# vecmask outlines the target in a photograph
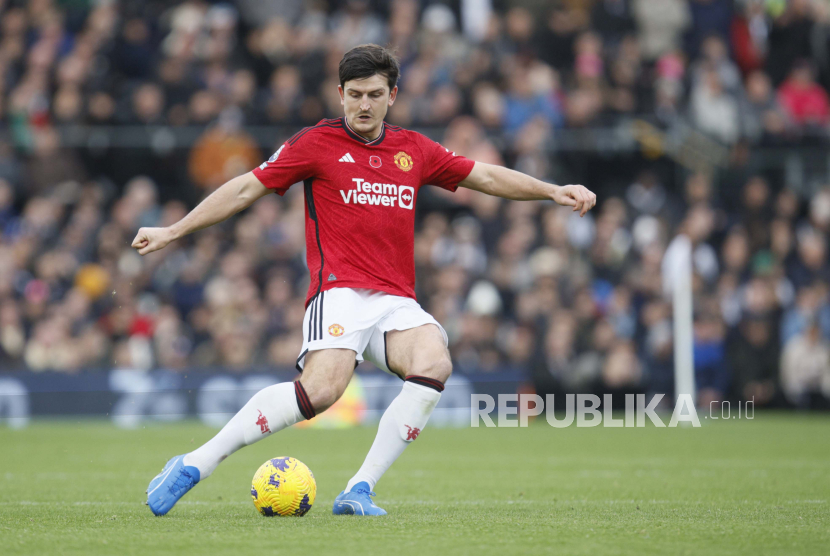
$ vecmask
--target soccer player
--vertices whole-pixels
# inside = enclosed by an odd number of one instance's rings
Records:
[[[219,463],[235,451],[329,408],[343,394],[357,365],[365,358],[403,381],[402,389],[381,418],[377,435],[363,464],[334,503],[333,514],[386,515],[385,511],[372,502],[373,488],[383,474],[423,430],[452,371],[445,330],[414,299],[414,207],[421,188],[431,184],[454,192],[459,186],[512,200],[552,200],[584,215],[595,205],[596,196],[582,185],[557,186],[502,167],[471,161],[450,151],[422,135],[384,122],[387,111],[396,99],[399,65],[392,53],[377,45],[360,45],[346,53],[339,64],[339,92],[345,117],[322,121],[295,134],[257,168],[222,185],[180,221],[166,228],[140,228],[132,244],[142,256],[159,250],[178,238],[225,220],[271,192],[282,195],[294,184],[303,182],[306,206],[307,261],[311,277],[303,326],[304,342],[297,361],[300,379],[267,387],[255,394],[215,437],[194,451],[171,459],[149,485],[147,503],[155,515],[165,515],[186,492],[213,472]]]

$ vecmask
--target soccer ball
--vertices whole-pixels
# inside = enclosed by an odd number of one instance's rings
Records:
[[[305,464],[292,457],[278,457],[266,461],[256,472],[253,479],[251,491],[254,505],[260,513],[266,516],[304,516],[311,508],[316,498],[316,482],[312,472]]]

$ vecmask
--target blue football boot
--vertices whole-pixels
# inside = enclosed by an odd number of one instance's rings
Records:
[[[336,497],[333,507],[333,515],[381,516],[387,514],[387,512],[374,504],[369,496],[377,496],[370,488],[367,482],[360,482],[353,486],[349,492],[344,491]]]
[[[150,483],[146,492],[148,496],[146,503],[156,516],[164,515],[170,511],[180,498],[198,483],[200,479],[200,472],[196,467],[183,465],[184,455],[179,455],[169,460],[162,470]]]

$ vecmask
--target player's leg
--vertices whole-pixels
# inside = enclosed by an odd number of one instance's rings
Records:
[[[168,512],[178,500],[197,483],[211,474],[220,462],[239,449],[256,442],[304,419],[309,419],[328,408],[342,395],[352,376],[355,366],[355,351],[347,349],[326,349],[306,353],[303,376],[298,381],[282,383],[267,387],[257,392],[229,422],[209,441],[193,452],[171,459],[162,471],[148,486],[148,504],[156,515],[162,515]]]
[[[405,380],[402,390],[382,416],[375,440],[362,466],[335,502],[333,510],[335,514],[381,515],[387,513],[374,505],[369,498],[376,483],[412,441],[416,439],[426,424],[439,400],[446,381],[451,376],[452,366],[443,331],[435,324],[427,324],[406,330],[390,330],[385,335],[385,366]]]
[[[256,393],[214,438],[184,458],[184,464],[198,467],[202,480],[212,473],[221,461],[242,447],[252,444],[304,419],[310,419],[329,408],[344,393],[354,371],[355,351],[343,349],[326,349],[307,353],[303,374],[298,381],[277,384],[263,389]]]
[[[415,440],[423,429],[439,400],[445,384],[452,371],[452,364],[440,329],[433,323],[408,330],[395,330],[387,332],[387,361],[390,369],[405,379],[401,392],[392,402],[381,419],[377,436],[362,467],[349,482],[347,490],[358,482],[366,481],[372,489],[383,474],[411,442]]]

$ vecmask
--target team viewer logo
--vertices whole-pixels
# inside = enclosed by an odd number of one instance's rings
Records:
[[[365,181],[361,178],[351,178],[355,185],[355,189],[339,190],[344,204],[369,205],[377,205],[385,207],[397,207],[413,210],[415,191],[413,187],[401,185]]]
[[[341,325],[337,324],[333,324],[328,328],[328,332],[331,336],[336,337],[342,336],[344,332],[344,328]]]
[[[411,170],[413,166],[413,161],[411,156],[404,152],[400,152],[394,156],[394,161],[397,167],[402,171],[407,172]]]
[[[414,200],[414,188],[409,186],[405,186],[401,185],[398,189],[399,197],[399,207],[407,209],[412,209]]]

